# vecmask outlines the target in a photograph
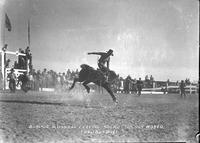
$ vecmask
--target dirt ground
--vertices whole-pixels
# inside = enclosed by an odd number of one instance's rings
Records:
[[[159,95],[142,95],[139,97],[132,94],[115,94],[120,103],[116,106],[112,101],[110,96],[105,91],[102,93],[96,93],[94,92],[89,94],[79,89],[66,93],[38,92],[29,92],[25,94],[21,91],[12,94],[7,91],[6,92],[0,91],[0,142],[13,142],[17,143],[34,142],[95,142],[144,142],[167,141],[179,141],[196,142],[195,135],[199,129],[199,118],[198,114],[199,100],[198,95],[187,95],[186,99],[181,99],[179,94]]]

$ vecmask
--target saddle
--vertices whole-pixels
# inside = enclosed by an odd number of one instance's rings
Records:
[[[97,71],[99,71],[103,74],[106,79],[106,81],[108,81],[109,75],[109,71],[102,71],[101,69],[97,68]]]

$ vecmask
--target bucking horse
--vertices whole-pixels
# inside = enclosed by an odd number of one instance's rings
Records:
[[[111,96],[114,102],[117,103],[117,100],[111,89],[110,85],[114,82],[117,77],[116,73],[113,71],[108,71],[108,79],[106,79],[105,75],[104,77],[104,73],[100,70],[98,69],[96,70],[92,67],[86,64],[83,64],[79,67],[81,67],[81,69],[79,73],[78,78],[74,78],[74,79],[73,83],[69,89],[72,90],[75,85],[76,82],[81,82],[82,84],[86,89],[88,93],[90,92],[90,88],[87,84],[91,83],[92,82],[97,85],[102,87],[106,89],[106,90]]]

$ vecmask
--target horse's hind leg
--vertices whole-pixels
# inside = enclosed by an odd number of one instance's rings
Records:
[[[89,94],[90,90],[89,86],[86,85],[91,82],[89,81],[85,81],[84,80],[83,85],[86,89]]]
[[[74,88],[76,82],[79,81],[79,78],[75,78],[72,85],[69,89],[70,90]]]

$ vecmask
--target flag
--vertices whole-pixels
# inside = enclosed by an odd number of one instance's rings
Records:
[[[11,31],[12,27],[11,28],[11,23],[6,13],[5,15],[5,27],[9,30],[7,31]]]

